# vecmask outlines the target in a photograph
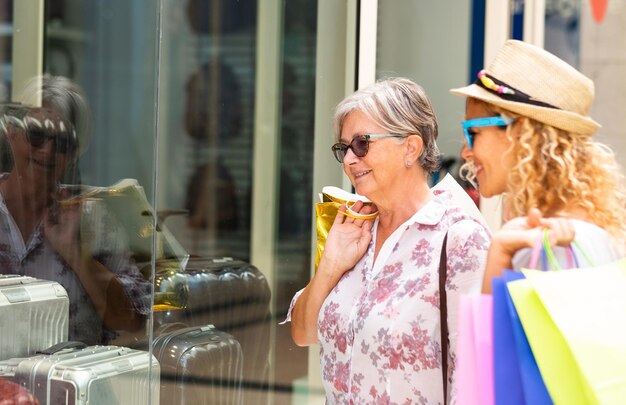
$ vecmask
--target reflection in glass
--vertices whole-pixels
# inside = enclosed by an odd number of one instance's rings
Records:
[[[263,3],[256,0],[166,0],[154,3],[141,0],[45,0],[43,71],[79,84],[90,107],[88,114],[62,111],[57,118],[44,116],[49,106],[33,103],[6,140],[0,160],[4,173],[19,169],[23,179],[42,186],[32,201],[52,197],[37,210],[28,208],[32,221],[6,236],[27,252],[19,274],[37,266],[35,276],[59,279],[68,294],[69,334],[66,338],[146,350],[171,347],[163,342],[201,339],[190,346],[196,363],[205,364],[212,347],[230,347],[233,353],[221,357],[223,365],[241,373],[218,375],[189,366],[182,377],[166,369],[166,355],[157,358],[161,366],[153,370],[160,378],[159,393],[172,391],[198,403],[219,403],[215,396],[233,399],[234,403],[291,403],[292,385],[307,376],[307,350],[294,347],[286,328],[278,329],[269,304],[274,293],[277,312],[285,313],[290,296],[308,280],[310,269],[313,154],[313,132],[317,1],[283,1],[283,62],[275,70],[281,72],[280,160],[276,194],[280,196],[274,269],[256,268],[250,257],[253,148],[255,143],[254,126],[258,9]],[[89,269],[103,270],[106,300],[97,300],[70,264],[54,247],[70,252],[79,240],[81,260],[89,261]],[[116,197],[116,185],[133,183],[129,189],[141,190],[146,216],[137,222],[134,202]],[[188,262],[167,256],[161,232],[165,228],[191,257]],[[0,80],[10,80],[10,38],[6,48],[0,34]],[[45,227],[36,228],[48,209],[59,243],[49,242]],[[10,21],[12,1],[0,2],[0,19]],[[7,196],[7,218],[21,216],[11,211],[11,190],[3,190],[0,177],[0,194]],[[107,308],[109,304],[120,304],[135,316]],[[144,320],[152,309],[155,321],[146,330]],[[273,273],[276,289],[272,292],[265,276]],[[33,122],[46,130],[37,132],[30,126]],[[150,302],[153,287],[158,301]],[[20,261],[9,254],[3,260]],[[226,385],[215,388],[220,377]],[[47,153],[45,159],[29,159]],[[74,127],[77,143],[70,134]]]
[[[87,128],[84,124],[87,108],[82,92],[73,82],[63,77],[46,75],[32,80],[19,98],[21,103],[3,105],[0,117],[1,138],[11,152],[10,161],[2,162],[5,172],[0,177],[0,219],[3,231],[0,235],[0,260],[3,272],[59,282],[69,295],[69,339],[93,345],[107,343],[121,330],[134,332],[142,329],[149,310],[150,285],[140,274],[131,257],[122,229],[100,200],[70,199],[74,187],[68,187],[79,181],[78,159],[87,146]],[[46,330],[34,330],[35,334]]]
[[[13,0],[5,0],[0,2],[0,102],[5,102],[10,100],[12,73],[12,55],[13,17]]]
[[[545,37],[544,48],[550,52],[556,55],[574,67],[579,68],[580,54],[580,18],[581,0],[547,0],[545,7]]]

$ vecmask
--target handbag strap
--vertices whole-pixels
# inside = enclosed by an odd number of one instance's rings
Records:
[[[447,277],[447,256],[446,252],[447,236],[447,232],[443,240],[443,241],[439,266],[439,297],[440,319],[441,339],[442,355],[441,360],[442,370],[444,399],[443,403],[447,405],[447,384],[448,380],[447,376],[448,342],[447,305],[447,299],[445,286]]]

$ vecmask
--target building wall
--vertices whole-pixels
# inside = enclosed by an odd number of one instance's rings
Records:
[[[580,34],[580,70],[595,81],[596,98],[590,115],[603,126],[599,133],[598,138],[613,148],[622,166],[626,165],[626,37],[626,0],[610,0],[608,4],[608,8],[604,19],[600,24],[593,20],[588,2],[584,2],[581,12]]]

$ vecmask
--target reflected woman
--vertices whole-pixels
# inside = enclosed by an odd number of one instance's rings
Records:
[[[57,281],[67,290],[70,300],[69,339],[91,344],[107,343],[115,335],[114,330],[136,331],[142,328],[149,309],[144,300],[149,296],[150,286],[140,275],[112,222],[99,217],[97,230],[85,217],[86,212],[102,216],[102,210],[96,210],[91,203],[72,199],[68,188],[61,186],[63,179],[73,176],[67,168],[75,168],[84,137],[78,136],[74,124],[85,105],[78,87],[63,77],[43,76],[29,85],[23,97],[25,101],[40,99],[40,104],[6,104],[0,112],[0,131],[11,152],[11,170],[0,175],[0,262],[4,272]]]

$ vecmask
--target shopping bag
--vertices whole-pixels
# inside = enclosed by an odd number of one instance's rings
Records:
[[[557,404],[601,404],[622,403],[626,395],[626,266],[626,262],[620,261],[603,266],[594,266],[582,247],[574,242],[590,266],[584,269],[571,269],[566,271],[544,272],[533,270],[523,270],[527,279],[510,282],[507,286],[547,388],[553,401]],[[554,269],[561,270],[548,243],[546,231],[543,241],[543,251]],[[572,266],[579,267],[576,258],[574,254]]]
[[[328,233],[333,224],[339,208],[343,203],[349,207],[357,201],[362,201],[367,204],[371,202],[368,199],[357,194],[351,193],[334,186],[327,186],[322,189],[320,196],[320,202],[316,203],[315,207],[315,211],[317,238],[316,251],[315,268],[316,270],[323,252]],[[372,219],[376,217],[377,213],[362,215],[348,211],[346,215],[357,217],[361,219]]]
[[[494,297],[494,358],[495,390],[496,404],[544,404],[548,405],[553,403],[546,386],[517,312],[507,288],[507,283],[524,278],[523,274],[510,270],[505,270],[502,277],[492,279],[492,293]],[[546,269],[550,267],[558,268],[558,264],[549,247],[547,233],[544,233],[544,238],[539,240],[533,249],[529,266],[536,268],[541,262],[541,268]],[[577,263],[572,249],[568,250],[570,263]]]
[[[507,283],[524,278],[522,273],[509,270],[505,270],[502,277],[492,279],[492,291],[494,302],[494,353],[495,399],[497,404],[553,404],[552,400],[544,381],[519,317],[507,288]],[[533,249],[529,266],[535,269],[539,264],[542,269],[556,269],[560,268],[557,261],[548,244],[547,233],[544,233],[544,237],[540,239]],[[577,265],[577,260],[572,247],[567,250],[567,258],[571,266]]]
[[[540,363],[537,357],[548,351],[548,339],[552,339],[552,344],[559,345],[558,334],[546,334],[545,341],[541,341],[540,336],[533,335],[534,329],[529,332],[528,325],[538,321],[537,317],[530,319],[530,315],[520,309],[514,297],[514,291],[519,292],[527,282],[522,274],[506,270],[503,275],[505,290],[501,290],[502,286],[497,280],[494,286],[505,299],[510,317],[522,384],[523,403],[529,404],[572,403],[574,397],[580,399],[585,395],[574,392],[560,392],[555,383],[563,364],[556,361],[552,363],[546,362]],[[530,263],[530,267],[536,268],[541,258],[541,268],[560,270],[560,266],[548,242],[548,234],[545,230],[543,238],[539,240],[532,252]],[[506,399],[506,386],[509,381],[499,377],[496,383],[497,398],[503,403],[509,403]],[[567,250],[569,267],[579,266],[572,246]],[[499,351],[496,355],[496,371],[503,371],[507,364],[502,363],[506,360]],[[568,367],[563,373],[571,381],[577,381],[575,368]],[[531,293],[526,311],[530,312],[537,309]],[[560,344],[552,354],[566,356],[563,352],[567,348]],[[500,348],[501,338],[495,335],[494,339],[500,350],[506,350],[505,346]],[[581,253],[589,260],[584,250],[579,247]],[[550,384],[546,382],[546,374]],[[494,330],[500,333],[500,328]]]
[[[492,279],[493,309],[494,352],[495,398],[496,404],[520,404],[552,404],[551,400],[542,378],[538,367],[505,283],[524,278],[523,274],[505,269],[501,278]]]
[[[507,283],[507,286],[529,343],[545,384],[551,397],[555,404],[579,405],[592,404],[598,404],[597,400],[590,393],[590,389],[583,378],[571,351],[562,335],[545,309],[528,278]]]
[[[493,301],[491,295],[464,295],[460,297],[459,308],[459,325],[457,351],[457,400],[460,405],[494,405],[493,368],[492,314],[493,308]]]
[[[548,370],[555,363],[542,365],[557,360],[553,355],[554,347],[549,348],[540,341],[536,341],[538,362],[547,385],[558,392],[565,391],[570,393],[577,388],[571,386],[577,382],[581,388],[579,395],[584,395],[589,404],[623,404],[626,400],[626,259],[609,264],[590,268],[546,273],[524,270],[527,280],[527,286],[513,287],[522,307],[525,301],[536,299],[536,311],[543,320],[532,327],[539,333],[542,341],[546,339],[545,332],[559,335],[558,343],[568,349],[561,349],[561,354],[565,363],[558,364],[558,370]],[[563,378],[563,370],[569,364],[575,371],[568,381]],[[548,369],[545,374],[543,368]]]

